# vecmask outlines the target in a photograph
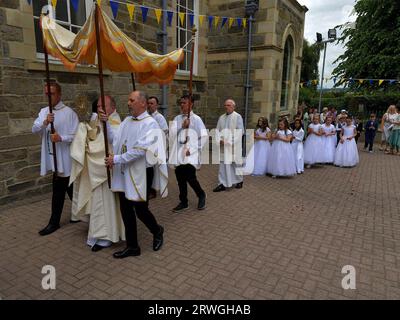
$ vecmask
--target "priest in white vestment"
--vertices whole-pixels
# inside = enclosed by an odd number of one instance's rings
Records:
[[[35,120],[32,127],[32,133],[41,135],[41,160],[40,175],[44,176],[50,171],[55,171],[54,167],[53,150],[53,141],[56,146],[57,170],[57,176],[53,175],[52,188],[53,186],[51,216],[48,225],[38,233],[43,236],[53,233],[60,227],[60,223],[66,192],[72,201],[72,187],[68,183],[71,170],[70,145],[73,139],[79,123],[78,115],[69,107],[64,104],[61,100],[61,88],[58,83],[54,82],[50,84],[51,102],[54,110],[50,114],[48,106],[41,109],[39,115]],[[51,135],[51,127],[50,123],[54,123],[55,133]],[[47,85],[44,90],[47,96]]]
[[[160,174],[161,197],[165,197],[167,193],[167,170],[165,158],[165,147],[160,136],[160,129],[157,123],[147,112],[147,97],[142,91],[134,91],[129,95],[128,104],[130,115],[123,121],[115,134],[110,132],[109,138],[113,145],[114,154],[105,159],[106,165],[112,169],[112,190],[118,194],[121,212],[125,227],[126,243],[126,249],[114,253],[114,258],[125,258],[131,256],[137,256],[142,253],[138,243],[137,232],[136,215],[141,220],[153,235],[153,250],[158,251],[162,247],[164,228],[158,222],[148,207],[146,169],[147,165],[158,165]],[[107,116],[100,111],[100,116],[103,121],[107,120]]]
[[[217,124],[216,143],[220,145],[220,159],[218,179],[219,183],[217,187],[212,191],[217,192],[221,192],[234,185],[238,189],[242,188],[243,182],[243,177],[239,171],[240,166],[242,166],[242,138],[244,130],[243,120],[240,114],[235,111],[236,104],[234,100],[229,99],[225,101],[224,106],[226,113],[220,116]]]
[[[110,190],[107,180],[107,172],[104,163],[105,150],[104,143],[103,125],[98,116],[97,113],[93,113],[90,122],[81,122],[75,137],[71,145],[72,169],[70,180],[70,184],[74,183],[74,192],[72,206],[72,219],[77,221],[81,220],[89,222],[89,226],[87,243],[94,252],[98,251],[120,241],[125,239],[124,229],[118,202],[116,195]],[[105,111],[108,117],[110,131],[115,132],[117,131],[121,122],[119,114],[117,113],[115,100],[110,96],[105,96]],[[98,99],[97,108],[103,110],[101,99]],[[109,146],[109,150],[112,150],[112,146]]]

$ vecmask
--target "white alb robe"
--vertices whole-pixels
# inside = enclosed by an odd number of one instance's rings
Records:
[[[74,137],[76,131],[78,127],[79,121],[77,114],[69,107],[65,105],[60,101],[57,105],[53,107],[54,119],[54,126],[55,130],[60,136],[63,141],[56,143],[57,167],[59,177],[66,177],[70,176],[71,168],[70,145]],[[51,130],[50,124],[44,127],[43,123],[49,112],[49,107],[45,107],[40,110],[38,117],[36,118],[32,127],[32,132],[36,134],[40,134],[42,139],[41,150],[41,166],[40,173],[42,176],[46,175],[49,170],[54,172],[53,151],[53,146],[50,138]]]
[[[201,160],[202,150],[208,139],[208,134],[204,124],[200,117],[191,110],[189,129],[182,129],[182,122],[187,119],[187,115],[177,115],[171,123],[169,135],[169,164],[175,167],[181,165],[190,164],[199,170],[201,166]],[[190,155],[186,157],[186,151],[189,149]]]
[[[70,183],[74,183],[74,191],[72,205],[72,220],[87,220],[90,216],[87,244],[91,246],[97,243],[102,246],[107,246],[120,240],[125,240],[125,234],[118,201],[116,195],[110,190],[108,186],[106,169],[104,163],[105,154],[103,128],[102,124],[98,119],[97,114],[93,114],[90,123],[80,123],[74,140],[71,145],[72,170],[71,172]],[[110,125],[109,128],[115,132],[118,128],[121,121],[118,113],[114,112],[109,118]]]
[[[164,133],[168,133],[168,125],[166,120],[162,114],[157,111],[156,111],[150,115],[155,119],[159,126],[164,132]]]
[[[113,144],[114,156],[114,162],[112,182],[112,190],[115,192],[123,192],[128,200],[139,202],[147,201],[146,174],[146,168],[147,164],[159,166],[156,174],[159,174],[161,197],[166,197],[168,193],[167,187],[168,177],[165,155],[165,146],[160,138],[154,144],[154,137],[160,137],[161,130],[155,120],[146,111],[137,117],[128,116],[121,124],[119,128],[115,134],[111,133],[109,137]]]
[[[234,160],[241,160],[242,150],[242,138],[244,129],[243,120],[240,114],[234,111],[229,114],[223,114],[219,119],[217,125],[217,133],[216,138],[217,148],[221,141],[224,141],[224,145],[220,147],[222,152],[219,167],[219,172],[218,177],[219,183],[227,187],[231,187],[235,184],[239,183],[243,181],[243,175],[238,173],[238,169],[242,164]]]

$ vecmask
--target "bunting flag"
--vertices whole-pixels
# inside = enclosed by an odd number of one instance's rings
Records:
[[[220,18],[219,16],[215,16],[214,24],[215,28],[217,27],[219,22]]]
[[[381,86],[384,81],[385,80],[379,80],[379,86]]]
[[[79,1],[81,0],[71,0],[71,3],[75,11],[76,13],[79,7]]]
[[[333,79],[334,84],[336,84],[337,78],[335,76]]]
[[[359,83],[362,84],[363,84],[365,80],[363,79],[359,79]]]
[[[110,5],[114,19],[116,19],[118,12],[119,7],[119,3],[117,2],[113,2],[115,1],[110,0]]]
[[[158,24],[160,24],[162,11],[161,9],[154,9],[154,11]]]
[[[171,26],[172,21],[173,17],[173,12],[171,11],[167,11],[167,18],[169,26]]]
[[[374,81],[375,80],[369,80],[370,85],[373,85]]]
[[[189,19],[190,27],[193,27],[194,23],[194,14],[189,14]]]
[[[186,26],[184,25],[185,17],[185,12],[179,12],[179,18],[181,26],[182,27]]]
[[[304,87],[304,83],[300,83],[300,87],[303,88]]]
[[[396,80],[391,80],[390,79],[389,84],[391,84],[391,85],[396,83]]]
[[[229,18],[229,20],[228,24],[229,28],[231,28],[234,21],[234,18]]]
[[[214,17],[212,16],[208,16],[209,28],[210,29],[212,29],[212,24]]]
[[[222,19],[221,28],[223,28],[223,27],[226,23],[228,19],[227,17],[223,17]]]
[[[126,6],[127,4],[127,9],[130,17],[130,21],[133,21],[134,14],[135,8],[136,7],[132,4],[128,4],[127,2]]]
[[[200,28],[203,24],[203,23],[205,16],[203,15],[199,15],[199,20]]]
[[[185,18],[191,28],[194,26],[195,16],[199,18],[199,24],[201,28],[206,16],[208,19],[209,28],[212,29],[212,27],[217,28],[221,21],[220,29],[228,22],[228,28],[231,28],[236,20],[238,27],[246,28],[248,22],[246,18],[213,16],[214,15],[196,15],[192,13],[170,11],[159,8],[149,7],[142,5],[140,5],[143,23],[146,23],[149,9],[153,9],[158,24],[160,24],[162,15],[167,13],[167,19],[169,26],[172,26],[172,22],[174,13],[178,15],[181,27],[185,27]],[[117,18],[119,9],[119,4],[125,4],[128,11],[131,22],[134,20],[134,14],[136,5],[131,3],[123,2],[119,0],[108,0],[110,5],[113,17],[115,19]],[[86,0],[70,0],[71,5],[76,13],[79,10],[80,2]],[[56,8],[58,1],[56,0],[51,0],[52,7]],[[102,0],[96,0],[97,4],[101,6]],[[32,0],[27,0],[28,5],[32,5]]]
[[[144,6],[141,6],[142,15],[142,19],[143,23],[145,23],[147,19],[147,16],[149,8]]]

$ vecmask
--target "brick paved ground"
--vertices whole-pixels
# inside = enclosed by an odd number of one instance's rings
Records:
[[[200,181],[208,192],[208,209],[202,212],[193,209],[180,215],[172,213],[168,210],[177,204],[177,187],[173,175],[170,184],[170,196],[164,200],[154,200],[150,207],[166,230],[164,249],[156,253],[151,250],[152,237],[140,223],[138,232],[143,255],[122,260],[114,260],[111,253],[123,247],[123,243],[93,254],[85,244],[87,227],[84,223],[69,224],[70,201],[65,208],[62,228],[51,236],[39,237],[37,232],[49,219],[50,194],[21,203],[13,203],[0,209],[0,298],[5,299],[241,299],[329,299],[368,298],[400,299],[400,157],[361,153],[361,163],[356,169],[340,169],[328,166],[307,170],[305,174],[291,179],[274,179],[266,177],[246,177],[244,189],[215,194],[210,191],[215,184],[217,167],[204,166],[200,172]],[[41,290],[41,267],[48,264],[55,266],[57,274],[57,289],[48,291]],[[357,289],[345,291],[341,287],[343,265],[353,265],[357,272]]]

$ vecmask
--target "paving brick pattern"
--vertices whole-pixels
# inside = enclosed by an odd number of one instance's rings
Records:
[[[139,223],[139,240],[142,250],[142,256],[116,260],[111,256],[113,252],[124,247],[122,243],[93,254],[86,245],[87,225],[83,223],[69,224],[70,201],[66,201],[61,229],[48,237],[40,237],[36,232],[45,225],[49,216],[50,194],[0,207],[0,298],[5,299],[400,299],[400,157],[360,152],[361,164],[354,169],[342,169],[326,166],[306,170],[305,174],[289,179],[273,179],[269,177],[246,177],[243,190],[235,189],[216,194],[211,192],[216,182],[217,166],[204,166],[199,173],[199,179],[208,193],[207,210],[196,211],[196,200],[192,191],[190,205],[192,209],[179,215],[170,211],[177,203],[177,187],[174,175],[171,171],[170,196],[165,200],[156,199],[151,202],[151,209],[165,228],[165,246],[158,252],[152,252],[152,235]],[[41,270],[44,265],[53,265],[56,269],[56,290],[43,290],[41,286],[42,277]],[[343,275],[341,271],[344,265],[353,265],[356,270],[356,290],[344,290],[341,286]]]

